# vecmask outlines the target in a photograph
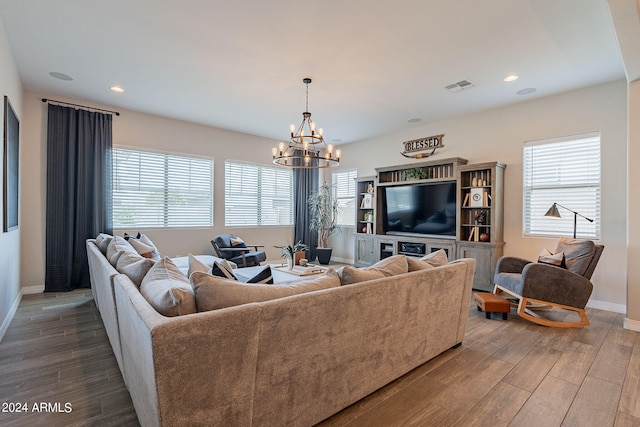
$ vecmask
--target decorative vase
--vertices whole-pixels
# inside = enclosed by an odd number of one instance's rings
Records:
[[[300,260],[304,258],[305,258],[305,251],[299,251],[294,253],[294,258],[293,262],[294,266],[300,265]]]
[[[289,257],[287,257],[287,266],[288,270],[293,270],[294,262],[293,258]]]

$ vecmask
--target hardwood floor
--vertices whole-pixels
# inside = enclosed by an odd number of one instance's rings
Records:
[[[587,328],[559,329],[538,326],[511,314],[506,322],[498,314],[488,320],[471,305],[465,340],[461,347],[448,351],[321,423],[318,426],[592,426],[640,426],[640,333],[622,329],[623,315],[591,309],[587,310],[592,324]],[[98,313],[89,290],[79,290],[68,293],[29,295],[24,297],[0,347],[0,426],[44,425],[51,426],[93,425],[134,426],[138,425],[131,401],[120,374]],[[28,412],[16,413],[12,404],[27,405]],[[34,412],[35,404],[49,412]],[[66,413],[65,403],[72,405]]]

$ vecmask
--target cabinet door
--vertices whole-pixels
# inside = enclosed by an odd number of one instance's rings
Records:
[[[356,236],[355,243],[356,246],[355,251],[355,266],[368,266],[374,264],[374,259],[373,238],[366,236]]]
[[[493,292],[494,248],[487,246],[483,246],[467,245],[459,243],[458,246],[458,258],[472,258],[476,260],[476,267],[473,288],[479,290],[490,292]]]

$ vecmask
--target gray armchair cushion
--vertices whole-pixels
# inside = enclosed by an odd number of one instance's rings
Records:
[[[594,242],[590,240],[586,240],[566,238],[560,238],[556,249],[556,253],[562,252],[565,256],[567,269],[568,270],[583,277],[595,253],[595,246]]]

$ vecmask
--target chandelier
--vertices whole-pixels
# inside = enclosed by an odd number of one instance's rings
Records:
[[[290,141],[288,144],[281,142],[278,147],[272,148],[273,163],[284,166],[295,168],[325,168],[338,166],[340,159],[340,150],[335,150],[331,144],[327,145],[324,141],[322,128],[316,129],[316,123],[311,120],[311,114],[308,107],[308,85],[313,81],[309,78],[304,78],[303,81],[306,86],[306,107],[301,124],[297,128],[293,123],[290,127]]]

